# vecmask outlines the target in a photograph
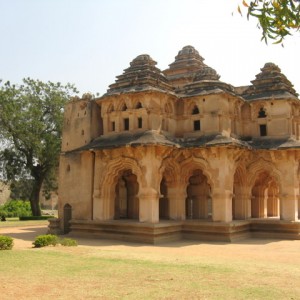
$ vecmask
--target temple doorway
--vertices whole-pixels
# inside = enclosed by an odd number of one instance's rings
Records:
[[[139,200],[137,196],[139,188],[136,175],[133,174],[131,170],[126,170],[121,173],[116,184],[115,193],[116,197],[115,198],[115,210],[114,219],[139,219]]]
[[[256,218],[279,217],[280,215],[279,190],[278,184],[275,179],[266,172],[261,172],[257,178],[251,192],[252,195],[251,200],[251,217]]]
[[[65,204],[64,207],[64,233],[66,234],[70,232],[70,222],[72,218],[72,206],[68,204]]]
[[[208,182],[206,177],[201,170],[195,170],[192,175],[189,179],[189,183],[187,187],[186,210],[186,219],[210,219],[212,216],[212,203],[210,193],[211,195],[211,188]]]
[[[160,192],[161,196],[159,200],[159,219],[169,219],[169,206],[168,189],[167,184],[165,178],[163,178],[160,185]]]

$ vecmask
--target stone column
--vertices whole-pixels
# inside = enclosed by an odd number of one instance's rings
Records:
[[[187,195],[186,192],[186,187],[182,184],[178,184],[177,186],[173,185],[172,186],[168,186],[169,209],[169,215],[170,219],[177,220],[185,220],[186,215],[185,210],[185,203]]]
[[[212,215],[213,221],[230,222],[232,221],[232,191],[228,190],[215,190],[212,196]]]
[[[159,221],[159,196],[156,190],[150,189],[145,189],[138,195],[139,199],[139,222],[158,223]]]
[[[289,193],[282,193],[280,196],[280,219],[282,220],[293,221],[297,221],[298,219],[298,198],[292,187]]]
[[[280,192],[279,196],[280,208],[280,219],[288,221],[298,221],[298,205],[299,189],[298,166],[298,156],[297,152],[284,152],[278,161],[278,168],[281,173],[280,182],[278,182]]]
[[[251,197],[247,191],[246,192],[245,188],[241,187],[242,188],[235,188],[234,194],[235,198],[234,205],[235,203],[235,216],[233,216],[234,219],[239,220],[244,220],[251,217]]]

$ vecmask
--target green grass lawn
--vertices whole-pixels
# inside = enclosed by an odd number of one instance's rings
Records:
[[[300,269],[299,265],[268,262],[266,253],[266,260],[253,261],[249,259],[236,259],[230,260],[218,257],[215,261],[214,257],[198,257],[193,263],[191,257],[187,260],[180,257],[174,261],[164,260],[163,253],[154,259],[151,255],[145,256],[141,255],[140,259],[133,258],[130,249],[115,251],[88,248],[79,246],[74,248],[58,247],[35,249],[4,251],[0,251],[0,291],[1,299],[273,299],[300,299]],[[132,249],[135,253],[139,253],[137,249]]]
[[[4,222],[0,222],[0,228],[3,227],[20,227],[24,226],[41,225],[45,225],[49,223],[48,220],[32,220],[20,221],[18,217],[14,217],[16,218],[6,218],[6,221]]]

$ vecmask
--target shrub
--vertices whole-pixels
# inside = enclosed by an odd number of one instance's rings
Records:
[[[35,241],[33,243],[34,247],[38,248],[47,246],[51,245],[56,246],[58,243],[58,237],[55,235],[47,234],[45,235],[41,235],[36,237]]]
[[[3,205],[0,206],[0,216],[11,217],[30,216],[32,215],[30,204],[30,202],[29,201],[17,200],[11,200],[9,201]]]
[[[73,246],[77,246],[78,244],[76,240],[69,238],[65,238],[61,240],[60,239],[60,244],[63,246],[69,246],[67,247]]]
[[[20,221],[35,220],[48,220],[49,218],[53,218],[53,216],[20,216],[19,219]]]
[[[0,235],[0,250],[11,250],[13,246],[14,242],[13,244],[13,239],[11,237],[5,236]]]

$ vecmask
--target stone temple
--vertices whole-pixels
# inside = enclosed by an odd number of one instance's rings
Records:
[[[275,64],[266,62],[249,86],[235,87],[220,80],[218,73],[204,63],[204,59],[191,45],[181,49],[167,70],[162,71],[156,67],[156,63],[148,54],[138,55],[102,96],[95,99],[86,94],[83,98],[74,98],[66,105],[65,112],[59,175],[59,219],[51,219],[49,227],[51,233],[64,233],[151,243],[181,239],[231,241],[244,237],[300,239],[299,204],[300,148],[300,102],[292,84]]]

